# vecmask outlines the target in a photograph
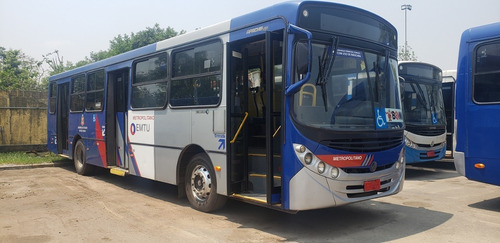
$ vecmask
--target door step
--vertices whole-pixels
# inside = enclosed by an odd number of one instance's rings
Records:
[[[110,168],[110,173],[116,175],[121,176],[125,176],[129,171],[126,169],[119,167],[107,167]]]
[[[251,183],[252,187],[252,191],[255,193],[265,193],[266,191],[266,187],[267,177],[265,174],[255,173],[250,173],[249,176],[249,182]],[[281,185],[281,176],[277,175],[273,175],[273,186],[276,187],[280,187]]]
[[[265,204],[267,203],[266,198],[266,194],[260,193],[246,193],[238,194],[234,193],[230,196],[239,199],[248,200],[260,203]]]
[[[242,193],[240,194],[234,193],[229,196],[232,198],[238,199],[243,201],[250,202],[258,204],[267,204],[266,195],[265,193]],[[273,194],[272,197],[272,205],[274,206],[281,207],[281,203],[280,194]]]

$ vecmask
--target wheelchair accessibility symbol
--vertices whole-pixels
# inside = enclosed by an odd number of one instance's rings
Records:
[[[432,113],[432,120],[433,124],[437,124],[438,122],[437,118],[435,113]]]
[[[376,114],[377,115],[376,119],[376,123],[377,129],[383,128],[387,128],[387,124],[385,115],[385,111],[382,107],[382,109],[378,108],[375,108]]]

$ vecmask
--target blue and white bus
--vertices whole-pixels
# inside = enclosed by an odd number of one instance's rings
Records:
[[[456,148],[454,154],[455,167],[458,172],[469,179],[496,185],[500,185],[500,142],[498,138],[500,134],[500,22],[477,27],[466,30],[462,35],[459,50],[456,85],[456,104],[455,123]]]
[[[162,41],[98,62],[50,77],[48,120],[48,148],[55,153],[73,158],[78,174],[89,174],[95,166],[107,168],[114,174],[138,176],[179,186],[181,196],[185,194],[193,208],[207,212],[218,209],[230,198],[290,212],[336,206],[395,194],[402,189],[405,169],[402,115],[397,68],[397,31],[392,25],[380,17],[364,10],[334,3],[306,1],[279,4],[199,30]]]
[[[399,62],[399,75],[404,80],[403,103],[403,111],[405,122],[405,141],[406,147],[405,160],[407,164],[412,163],[439,160],[445,156],[446,152],[446,117],[443,100],[442,91],[442,70],[435,66],[427,63],[417,62]]]

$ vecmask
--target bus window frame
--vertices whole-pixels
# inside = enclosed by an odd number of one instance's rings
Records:
[[[85,109],[85,103],[86,93],[87,77],[86,73],[81,73],[71,76],[70,84],[69,97],[69,112],[72,113],[84,113]],[[75,110],[77,111],[72,110],[73,95],[76,95],[74,94],[79,95],[83,94],[84,96],[83,102],[83,106],[82,110]],[[84,90],[81,92],[77,93],[73,93],[74,82],[77,78],[82,77],[83,75],[84,81]]]
[[[100,69],[92,71],[86,73],[85,92],[85,101],[84,108],[85,112],[94,113],[102,112],[104,109],[104,102],[106,94],[105,90],[106,82],[106,73],[104,69]],[[101,108],[99,109],[91,110],[87,109],[88,98],[88,94],[91,93],[99,93],[97,92],[102,92],[103,94],[103,98],[101,102]],[[88,87],[89,83],[89,77],[91,74],[95,74],[102,71],[103,73],[103,88],[89,91]]]
[[[214,108],[220,106],[223,98],[222,96],[223,92],[224,76],[223,77],[224,69],[224,45],[222,39],[218,38],[210,39],[205,41],[190,45],[181,47],[177,49],[172,50],[170,57],[170,78],[168,90],[168,104],[171,109],[187,109],[210,108]],[[214,104],[204,105],[188,105],[182,106],[176,105],[172,105],[171,100],[171,93],[173,86],[172,82],[174,81],[191,79],[212,77],[211,76],[220,76],[220,82],[218,94],[219,98],[218,102]],[[174,76],[174,59],[176,54],[187,51],[197,49],[195,48],[206,46],[215,43],[219,43],[221,52],[220,55],[220,69],[216,71],[205,72],[193,74],[186,75]]]
[[[55,114],[57,109],[57,82],[54,81],[49,83],[49,91],[48,89],[49,95],[48,106],[49,110],[49,114]],[[51,100],[54,99],[54,103],[52,107],[52,105]],[[54,88],[55,86],[55,90],[53,90]]]
[[[473,56],[471,66],[472,64],[471,83],[471,100],[477,105],[483,105],[500,104],[500,99],[497,101],[487,102],[477,101],[475,97],[476,77],[478,75],[482,75],[486,73],[477,73],[477,53],[478,49],[484,46],[492,44],[496,44],[500,47],[500,37],[495,39],[477,43],[473,49],[471,53]],[[491,72],[492,74],[495,73],[499,73],[500,75],[500,69],[497,71]]]
[[[169,89],[171,77],[171,70],[170,66],[171,60],[170,61],[171,56],[165,51],[160,51],[162,52],[157,52],[147,56],[134,60],[132,64],[132,70],[130,79],[129,104],[129,110],[137,111],[146,110],[163,110],[167,107],[169,99]],[[139,86],[144,86],[154,84],[160,84],[163,83],[166,85],[165,100],[164,104],[162,106],[154,107],[133,107],[133,88]],[[136,68],[137,64],[148,60],[162,55],[166,55],[166,60],[167,74],[165,78],[161,81],[156,80],[136,83]]]

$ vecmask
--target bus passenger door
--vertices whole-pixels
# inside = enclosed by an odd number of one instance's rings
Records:
[[[108,73],[107,94],[106,119],[106,158],[109,166],[115,166],[128,169],[128,163],[126,154],[127,126],[126,128],[127,120],[127,103],[128,92],[129,68]]]
[[[69,83],[63,83],[58,85],[57,94],[57,112],[56,110],[57,116],[56,120],[57,138],[57,153],[62,154],[68,150],[68,130],[69,108]],[[72,155],[70,152],[66,154]]]
[[[282,74],[283,34],[279,32],[267,32],[263,35],[230,43],[228,51],[229,69],[229,97],[228,104],[230,124],[228,133],[230,141],[228,146],[230,153],[229,161],[230,165],[230,191],[234,196],[272,205],[281,204],[281,132]]]

